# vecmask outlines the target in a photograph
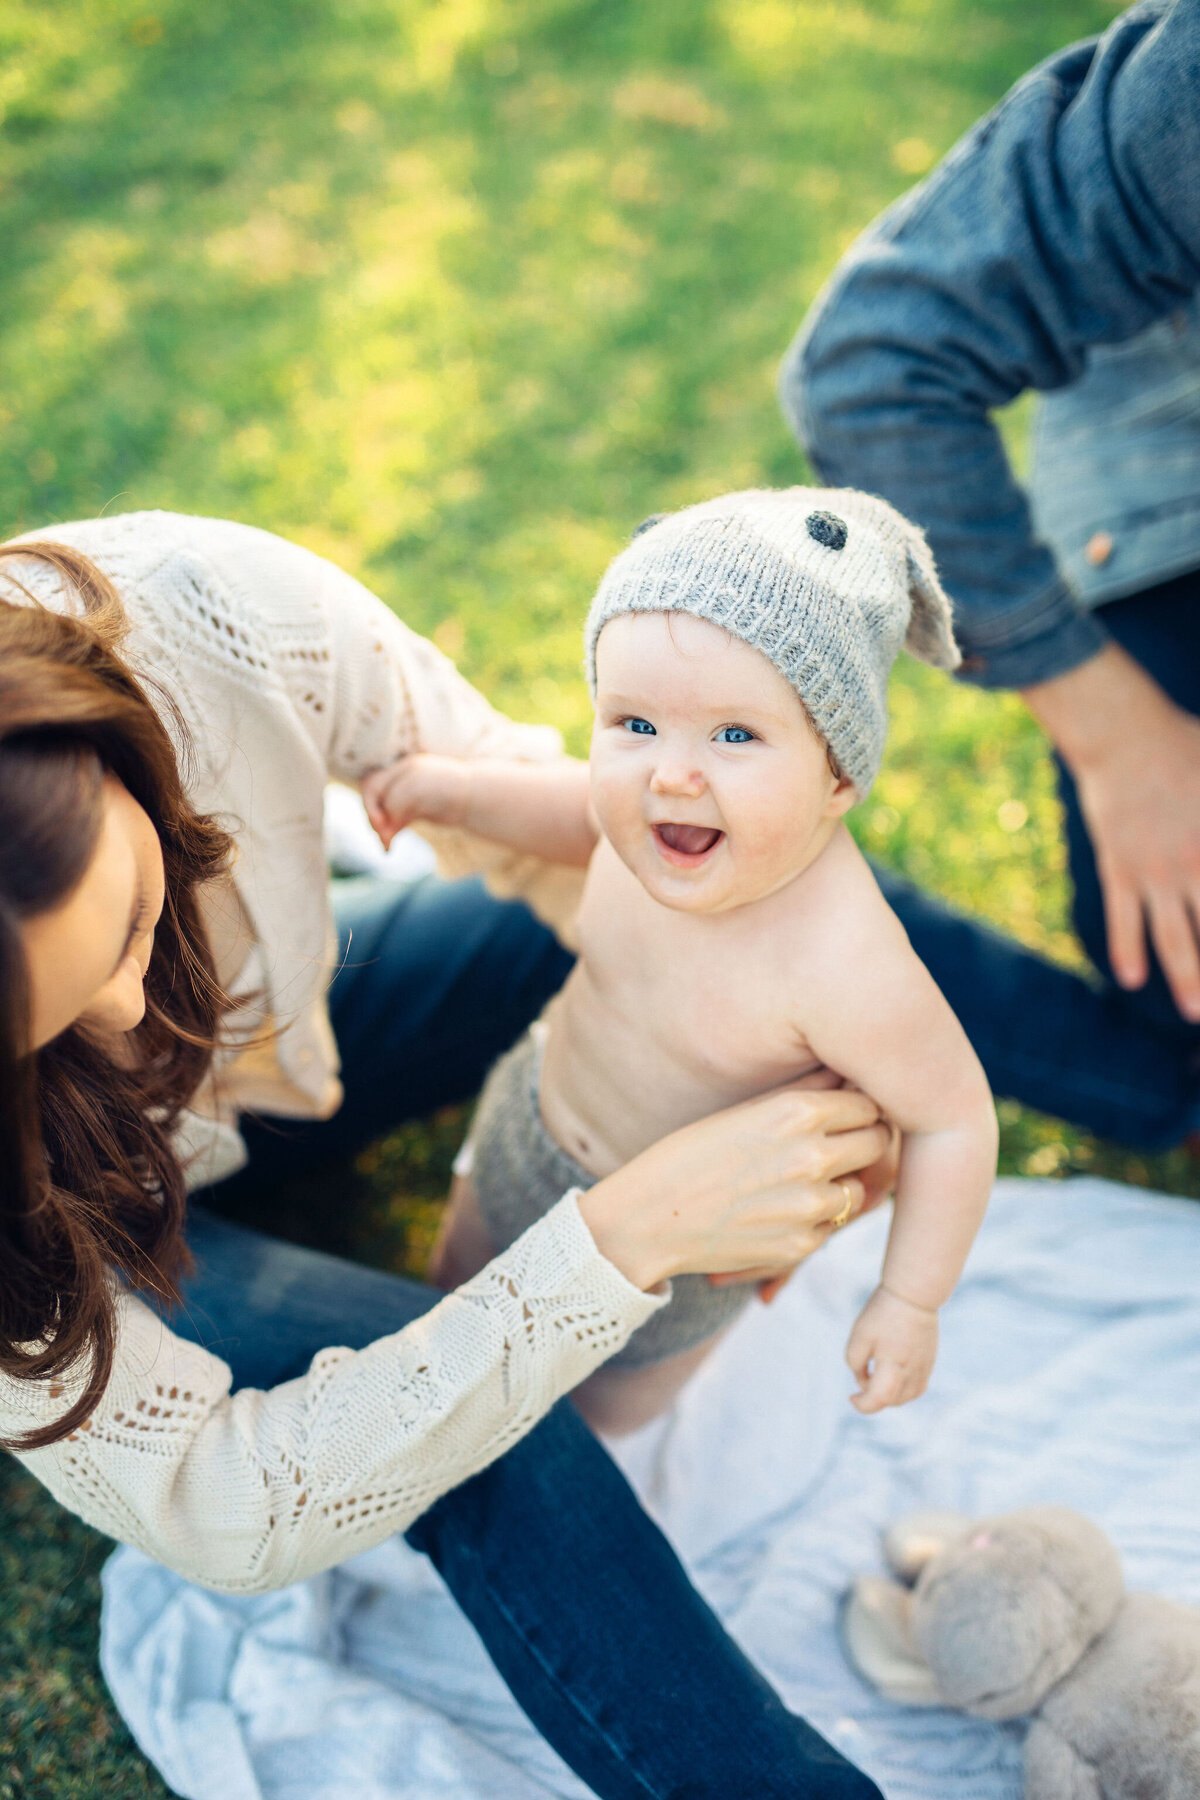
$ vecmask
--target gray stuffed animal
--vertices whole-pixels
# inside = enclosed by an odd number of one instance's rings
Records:
[[[953,1707],[992,1721],[1033,1715],[1025,1747],[1025,1800],[1200,1800],[1200,1612],[1151,1595],[1125,1595],[1117,1552],[1101,1529],[1079,1514],[1047,1506],[979,1520],[947,1513],[913,1515],[892,1528],[884,1550],[897,1579],[861,1577],[846,1600],[841,1625],[849,1658],[861,1674],[890,1698],[906,1704]]]

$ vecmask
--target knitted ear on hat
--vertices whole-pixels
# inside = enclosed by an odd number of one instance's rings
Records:
[[[908,582],[911,613],[904,646],[910,653],[933,666],[949,671],[956,669],[963,659],[954,637],[951,606],[938,578],[934,561],[923,534],[914,526],[906,525],[906,542]]]

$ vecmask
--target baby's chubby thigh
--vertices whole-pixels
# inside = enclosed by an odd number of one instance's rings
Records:
[[[537,1114],[538,1041],[530,1031],[494,1065],[484,1086],[468,1138],[456,1158],[450,1195],[430,1261],[429,1280],[449,1291],[473,1276],[556,1203],[577,1182],[574,1167],[555,1167],[557,1156],[548,1157],[542,1140],[546,1135]]]
[[[621,1363],[621,1353],[577,1387],[572,1398],[586,1422],[596,1432],[616,1438],[639,1429],[667,1410],[719,1339],[720,1330],[690,1348],[629,1366]],[[457,1173],[430,1262],[429,1279],[440,1288],[450,1292],[472,1278],[505,1246],[497,1245],[488,1229],[471,1173]],[[655,1318],[660,1319],[670,1312],[670,1306]]]
[[[427,1269],[427,1279],[436,1287],[450,1293],[481,1271],[498,1252],[488,1231],[481,1212],[473,1178],[469,1173],[455,1173]]]
[[[696,1346],[656,1362],[630,1368],[608,1365],[599,1369],[575,1390],[573,1400],[587,1423],[596,1432],[615,1438],[638,1430],[666,1411],[718,1341],[719,1333]]]
[[[469,1156],[462,1157],[434,1273],[439,1286],[456,1284],[504,1249],[561,1200],[571,1188],[588,1189],[597,1179],[554,1140],[541,1117],[539,1094],[544,1032],[535,1027],[495,1065],[484,1088],[469,1137]],[[705,1349],[754,1296],[754,1284],[712,1286],[704,1275],[686,1274],[674,1279],[670,1304],[654,1315],[605,1368],[636,1373],[687,1356],[689,1372]]]

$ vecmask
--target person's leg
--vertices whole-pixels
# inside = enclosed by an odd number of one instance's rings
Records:
[[[602,1800],[726,1800],[739,1795],[771,1800],[880,1800],[878,1787],[784,1704],[723,1629],[616,1467],[572,1407],[560,1404],[530,1435],[489,1468],[438,1502],[408,1533],[408,1541],[431,1557],[521,1706],[544,1737]]]
[[[481,1213],[473,1180],[469,1174],[455,1174],[426,1270],[427,1280],[446,1293],[468,1281],[493,1259],[497,1250]]]
[[[431,876],[403,886],[372,876],[333,884],[340,957],[328,996],[346,1099],[327,1122],[242,1118],[249,1164],[206,1196],[224,1212],[236,1212],[240,1199],[253,1194],[260,1218],[263,1189],[276,1188],[325,1164],[345,1159],[394,1126],[476,1094],[488,1070],[560,987],[574,959],[522,903],[497,901],[475,880],[448,883]]]
[[[726,1800],[739,1793],[769,1800],[879,1800],[879,1789],[784,1704],[729,1637],[607,1454],[568,1404],[562,1403],[502,1458],[436,1503],[405,1535],[433,1561],[526,1715],[569,1766],[604,1800]],[[417,1284],[261,1236],[197,1210],[189,1230],[197,1265],[176,1330],[214,1350],[232,1364],[236,1386],[268,1387],[301,1373],[313,1355],[331,1343],[357,1349],[412,1320],[441,1297]]]
[[[175,1334],[205,1347],[230,1365],[234,1388],[269,1389],[302,1373],[320,1350],[331,1347],[361,1348],[406,1326],[436,1304],[441,1296],[419,1282],[295,1245],[222,1218],[189,1202],[187,1238],[196,1268],[184,1285],[182,1307],[166,1316]]]
[[[987,925],[960,913],[889,870],[875,865],[875,875],[919,955],[959,1018],[998,1097],[1010,1098],[1129,1146],[1152,1150],[1173,1146],[1200,1123],[1200,1076],[1175,1034],[1165,1032],[1128,1005],[1124,995],[1052,963]]]

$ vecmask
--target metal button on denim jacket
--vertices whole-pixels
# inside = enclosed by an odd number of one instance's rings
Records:
[[[1092,608],[1200,566],[1200,297],[1123,345],[1097,347],[1089,353],[1085,373],[1076,383],[1042,397],[1037,416],[1030,492],[1036,531],[1050,546],[1082,604]]]

